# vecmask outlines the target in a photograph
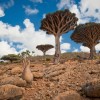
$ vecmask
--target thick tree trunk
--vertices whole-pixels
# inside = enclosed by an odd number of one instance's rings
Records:
[[[46,52],[43,52],[43,56],[45,57]]]
[[[43,52],[44,60],[46,60],[46,52]]]
[[[95,46],[94,45],[91,49],[90,47],[90,56],[89,58],[91,61],[94,57],[96,53]]]
[[[60,47],[60,40],[59,42],[60,36],[55,36],[55,54],[54,59],[54,63],[57,64],[59,63],[61,54]]]
[[[13,60],[10,60],[11,63],[13,63]]]

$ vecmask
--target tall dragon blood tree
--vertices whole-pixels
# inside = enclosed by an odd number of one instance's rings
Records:
[[[37,45],[36,47],[37,49],[42,51],[45,57],[46,51],[47,51],[52,48],[54,48],[54,46],[49,44],[44,44],[46,45]]]
[[[74,16],[76,15],[75,14],[70,12],[70,11],[66,9],[67,10],[57,11],[53,13],[48,14],[47,13],[46,18],[44,18],[41,22],[41,27],[40,28],[45,31],[48,33],[46,34],[53,34],[55,37],[55,51],[54,62],[55,64],[59,63],[60,59],[61,52],[60,49],[60,41],[59,40],[61,35],[67,32],[69,32],[69,31],[74,29],[77,24],[77,22],[78,18]]]
[[[90,54],[89,59],[93,59],[96,53],[95,46],[99,43],[100,37],[100,23],[88,23],[84,24],[81,24],[78,26],[76,28],[72,35],[71,34],[71,39],[78,43],[82,43],[82,45],[88,47],[90,50]]]

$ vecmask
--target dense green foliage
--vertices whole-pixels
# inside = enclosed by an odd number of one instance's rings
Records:
[[[3,60],[9,60],[12,64],[13,61],[17,61],[21,59],[20,58],[18,55],[12,54],[7,54],[9,55],[5,55],[0,58]]]

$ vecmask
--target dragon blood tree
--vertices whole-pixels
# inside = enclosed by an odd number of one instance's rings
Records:
[[[90,55],[89,59],[93,59],[96,53],[95,46],[99,43],[100,37],[100,23],[88,23],[84,24],[80,24],[79,26],[77,26],[75,30],[71,36],[71,39],[78,43],[82,43],[82,45],[88,47],[90,50]]]
[[[52,48],[54,48],[54,46],[49,44],[44,44],[46,45],[37,45],[36,47],[37,49],[42,51],[45,57],[46,51],[47,51]]]
[[[69,31],[74,29],[77,24],[77,22],[78,18],[76,18],[74,13],[71,13],[69,10],[65,9],[67,10],[57,11],[55,13],[51,13],[46,15],[46,19],[45,17],[41,22],[41,29],[47,32],[47,34],[53,34],[55,37],[55,51],[54,62],[55,64],[59,63],[60,59],[61,52],[60,49],[60,41],[59,40],[61,35],[67,32],[69,32]]]

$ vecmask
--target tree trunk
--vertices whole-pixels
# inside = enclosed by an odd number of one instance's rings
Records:
[[[11,64],[13,61],[14,60],[10,60]]]
[[[54,63],[57,64],[59,63],[61,54],[60,47],[60,40],[59,42],[60,36],[55,36],[55,54],[54,59]]]
[[[46,52],[43,52],[44,60],[46,60]]]
[[[94,45],[91,49],[90,47],[90,56],[89,58],[91,61],[94,57],[96,53],[95,46]]]

